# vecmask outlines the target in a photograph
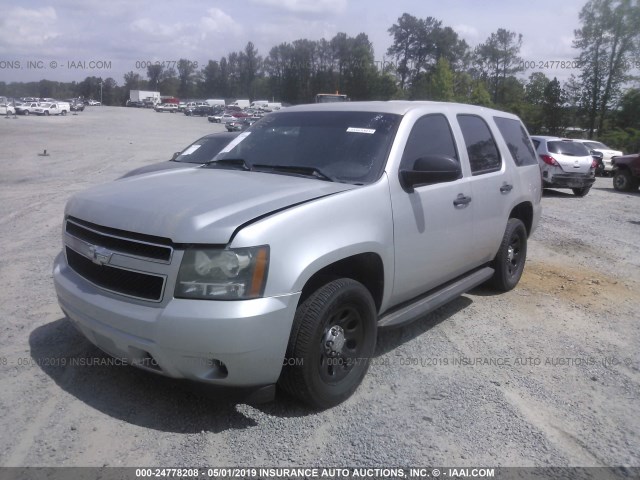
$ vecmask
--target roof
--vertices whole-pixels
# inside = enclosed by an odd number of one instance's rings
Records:
[[[364,102],[336,102],[300,105],[289,107],[278,112],[325,111],[356,111],[377,112],[404,115],[415,109],[437,112],[448,112],[454,114],[458,113],[481,112],[491,115],[499,115],[504,117],[517,118],[517,116],[509,113],[479,106],[456,103],[427,101],[368,101]]]

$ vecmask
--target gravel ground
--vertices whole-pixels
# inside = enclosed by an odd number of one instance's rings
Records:
[[[70,195],[89,186],[113,180],[133,168],[165,159],[203,134],[223,129],[202,119],[135,109],[95,107],[67,117],[0,119],[2,171],[0,175],[0,319],[0,466],[384,466],[640,466],[640,329],[638,325],[640,298],[640,193],[624,194],[613,191],[611,179],[600,178],[585,199],[558,190],[544,193],[542,222],[529,243],[529,258],[521,284],[512,292],[497,295],[481,287],[405,328],[380,332],[375,359],[363,384],[352,398],[338,407],[317,414],[282,396],[265,405],[227,404],[177,382],[131,368],[100,365],[107,357],[76,333],[58,307],[51,279],[52,260],[60,249],[63,207]],[[83,361],[94,365],[60,366],[60,359]]]

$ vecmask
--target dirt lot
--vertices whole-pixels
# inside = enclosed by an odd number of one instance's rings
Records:
[[[111,181],[130,169],[164,159],[205,133],[223,129],[202,119],[135,109],[94,107],[69,117],[0,119],[1,158],[0,189],[0,334],[0,465],[5,466],[386,466],[640,466],[640,194],[615,193],[610,179],[600,179],[584,199],[559,191],[544,194],[542,223],[530,241],[529,259],[521,285],[510,293],[498,295],[480,287],[407,328],[380,333],[376,357],[362,387],[347,403],[321,413],[312,412],[283,397],[265,406],[231,405],[184,388],[182,384],[128,367],[100,364],[107,357],[76,333],[58,308],[50,275],[53,258],[61,248],[61,225],[65,201],[75,192],[95,184]]]

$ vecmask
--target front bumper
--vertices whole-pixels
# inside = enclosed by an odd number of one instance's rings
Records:
[[[595,181],[595,173],[581,174],[550,174],[544,175],[544,174],[549,172],[543,172],[543,187],[558,188],[584,188],[592,185]]]
[[[274,384],[279,377],[300,293],[242,301],[222,301],[171,299],[162,306],[135,301],[106,292],[86,281],[71,269],[62,253],[55,258],[53,277],[60,307],[82,334],[100,349],[126,363],[170,377],[193,380],[221,386],[238,387],[260,387]]]

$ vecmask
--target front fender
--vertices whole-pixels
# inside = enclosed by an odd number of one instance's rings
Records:
[[[384,291],[382,301],[383,308],[392,290],[394,274],[393,222],[387,177],[383,175],[379,182],[324,197],[281,211],[247,226],[237,233],[230,246],[243,247],[266,244],[270,246],[270,260],[265,296],[275,296],[299,292],[314,274],[325,267],[345,258],[362,253],[375,253],[381,258],[384,268]]]

